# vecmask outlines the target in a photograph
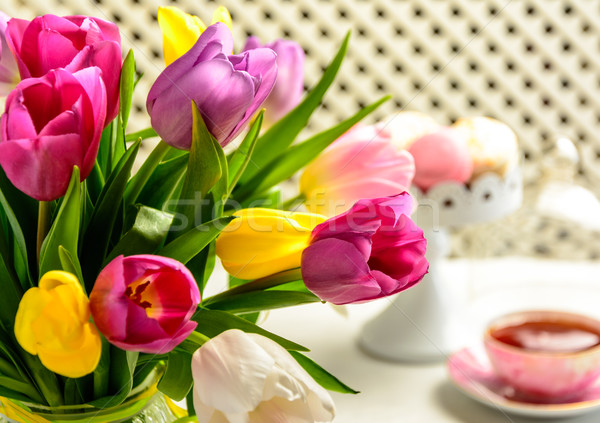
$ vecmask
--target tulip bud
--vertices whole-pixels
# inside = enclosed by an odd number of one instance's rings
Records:
[[[306,213],[295,213],[272,209],[253,208],[239,211],[233,215],[239,217],[228,224],[221,233],[216,242],[216,251],[226,271],[237,278],[250,280],[268,276],[284,271],[300,267],[302,251],[307,246],[310,239],[312,229],[318,224],[325,220],[324,216]]]
[[[278,55],[276,60],[278,71],[277,79],[273,88],[263,105],[265,112],[264,118],[267,125],[275,123],[295,107],[299,103],[303,93],[304,79],[304,66],[305,56],[304,51],[300,45],[293,41],[280,39],[270,43],[263,46],[271,49]],[[242,51],[249,51],[261,47],[258,37],[249,37]]]
[[[165,257],[150,255],[135,255],[126,257],[120,256],[114,259],[100,272],[90,296],[90,304],[91,312],[97,327],[109,342],[124,350],[161,354],[169,352],[185,339],[195,328],[198,324],[190,320],[200,301],[200,294],[196,283],[190,271],[178,261]]]
[[[67,71],[73,73],[82,69],[95,66],[101,70],[101,77],[106,88],[107,97],[106,112],[106,123],[110,122],[118,113],[119,88],[120,74],[122,63],[120,34],[118,28],[115,24],[97,18],[82,16],[59,17],[54,15],[37,16],[31,21],[12,18],[8,24],[6,34],[8,43],[16,57],[20,73],[22,78],[41,77],[53,69],[63,68]]]
[[[329,422],[333,420],[335,411],[333,402],[328,392],[316,383],[285,349],[273,341],[263,336],[233,329],[224,332],[207,342],[194,353],[192,360],[192,372],[194,380],[193,396],[194,406],[199,423],[220,422],[293,422],[300,423]]]
[[[159,76],[149,92],[146,105],[151,118],[152,126],[165,142],[178,149],[189,149],[192,141],[192,116],[191,99],[195,102],[208,129],[221,145],[225,146],[238,135],[269,94],[274,84],[277,72],[275,61],[275,53],[269,49],[257,49],[237,55],[231,55],[233,44],[232,34],[225,24],[217,23],[207,28],[190,50],[166,68]]]
[[[302,274],[306,287],[321,299],[336,304],[363,302],[390,295],[409,288],[421,280],[428,270],[428,263],[425,257],[426,243],[423,232],[409,217],[412,209],[411,196],[405,192],[397,196],[359,201],[347,212],[326,221],[313,229],[311,243],[302,253]]]
[[[38,355],[43,365],[51,371],[70,378],[79,378],[94,371],[100,359],[102,347],[99,334],[90,320],[89,302],[77,278],[70,273],[59,271],[52,271],[45,274],[41,279],[38,287],[30,288],[23,296],[20,302],[15,321],[15,335],[20,345],[30,354]]]
[[[84,69],[73,74],[61,69],[51,71],[41,78],[28,78],[21,81],[8,97],[6,103],[6,110],[0,121],[0,163],[7,176],[16,187],[28,195],[40,201],[50,201],[60,198],[67,190],[74,166],[79,167],[82,181],[88,176],[94,165],[105,120],[106,106],[106,94],[99,68],[94,67]]]
[[[337,140],[304,169],[300,179],[300,192],[306,197],[306,206],[309,211],[329,216],[334,216],[346,211],[359,199],[396,195],[404,191],[409,187],[415,172],[414,160],[409,152],[396,150],[385,133],[381,133],[374,126],[356,126]]]

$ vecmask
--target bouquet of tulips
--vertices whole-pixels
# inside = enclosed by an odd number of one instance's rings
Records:
[[[316,86],[303,97],[303,51],[295,42],[279,40],[262,47],[256,38],[249,38],[242,52],[234,55],[229,13],[220,7],[211,26],[170,6],[159,9],[158,18],[164,37],[165,68],[148,93],[147,108],[153,128],[130,134],[127,130],[133,91],[138,79],[132,50],[123,59],[118,28],[112,23],[93,17],[44,15],[29,21],[0,15],[0,95],[6,96],[0,131],[0,412],[18,421],[53,421],[35,417],[35,404],[52,408],[75,405],[96,411],[118,406],[140,390],[151,376],[159,383],[151,388],[178,402],[187,399],[187,413],[201,421],[332,421],[335,409],[327,390],[355,392],[304,355],[307,348],[265,330],[255,323],[261,311],[319,301],[343,304],[366,301],[396,293],[416,284],[427,271],[423,233],[409,218],[413,205],[405,189],[415,171],[412,159],[365,126],[352,128],[386,99],[378,101],[335,126],[301,141],[297,140],[340,68],[348,43],[348,37]],[[218,256],[230,276],[228,288],[210,298],[202,295]],[[278,185],[306,166],[299,196],[283,203]],[[144,140],[158,135],[161,140],[133,174],[134,163]],[[289,211],[305,202],[309,212]]]

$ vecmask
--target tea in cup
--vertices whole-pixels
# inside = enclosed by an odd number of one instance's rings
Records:
[[[547,399],[567,399],[576,397],[592,386],[600,376],[600,321],[583,315],[558,311],[524,311],[506,315],[494,321],[488,328],[484,336],[484,345],[492,365],[499,377],[522,393],[534,398]]]

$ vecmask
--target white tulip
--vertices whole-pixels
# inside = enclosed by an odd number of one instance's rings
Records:
[[[294,359],[285,349],[270,339],[257,334],[248,334],[239,330],[233,329],[224,332],[207,342],[193,354],[192,369],[194,381],[193,396],[195,409],[199,423],[296,423],[329,422],[333,420],[335,410],[333,402],[328,392],[314,381],[311,377]]]

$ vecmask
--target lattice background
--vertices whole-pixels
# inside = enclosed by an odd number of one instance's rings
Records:
[[[574,140],[581,156],[576,182],[600,194],[600,76],[600,2],[580,0],[446,0],[220,0],[232,13],[237,47],[241,48],[247,35],[258,35],[264,42],[285,36],[300,42],[307,52],[306,87],[312,86],[334,53],[347,30],[353,33],[350,50],[340,76],[311,124],[310,131],[323,129],[387,93],[395,97],[372,117],[377,120],[402,109],[427,112],[441,123],[450,123],[461,116],[488,115],[506,122],[517,132],[523,149],[525,181],[534,186],[540,175],[541,157],[551,146],[555,136],[560,133]],[[88,14],[115,21],[121,28],[125,48],[134,48],[140,71],[145,73],[135,97],[135,128],[148,126],[145,110],[145,95],[157,74],[162,70],[161,37],[156,20],[156,8],[162,4],[173,4],[208,21],[217,3],[211,0],[80,0],[2,0],[2,9],[10,15],[29,18],[37,14]],[[597,237],[590,236],[581,248],[598,251]],[[500,244],[508,246],[508,252],[520,250],[504,237]],[[568,247],[569,237],[560,241]]]

